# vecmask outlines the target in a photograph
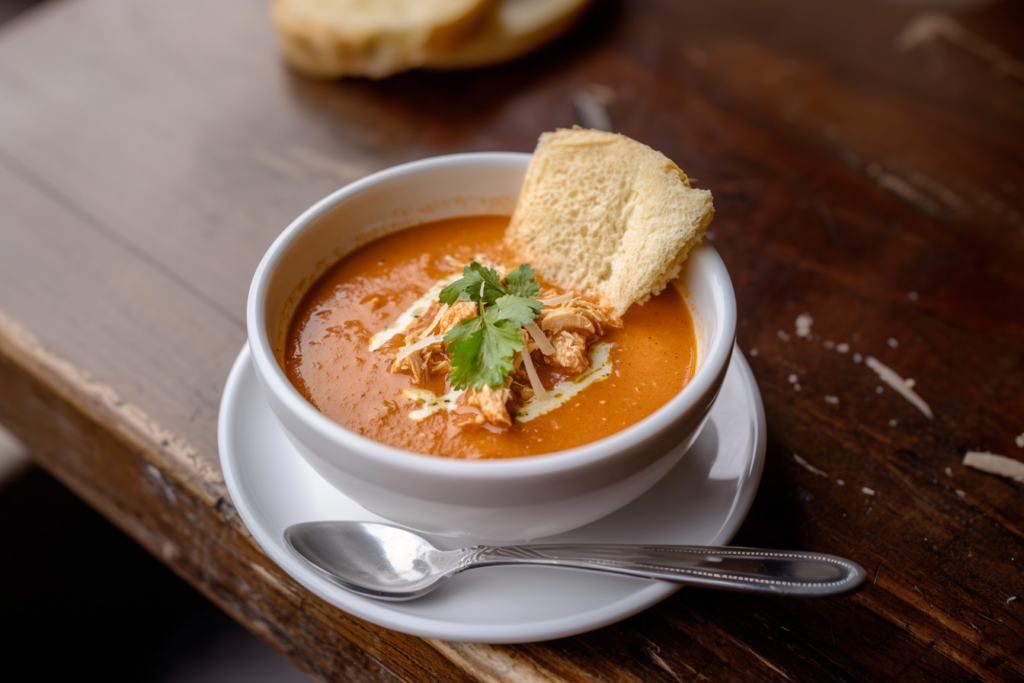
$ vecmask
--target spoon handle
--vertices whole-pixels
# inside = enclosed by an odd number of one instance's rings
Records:
[[[846,559],[824,553],[756,549],[739,547],[711,547],[632,545],[553,545],[479,546],[467,549],[463,568],[502,565],[541,565],[599,571],[672,581],[690,585],[752,593],[807,597],[829,597],[853,592],[863,585],[867,577],[862,567]]]

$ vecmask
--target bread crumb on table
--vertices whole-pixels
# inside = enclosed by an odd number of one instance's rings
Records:
[[[812,325],[814,321],[810,314],[805,312],[800,314],[795,320],[796,334],[799,337],[808,337]]]
[[[991,474],[1011,479],[1018,482],[1024,482],[1024,462],[989,452],[969,451],[965,455],[963,461],[964,465]]]
[[[828,478],[828,474],[820,469],[813,466],[800,456],[794,453],[793,457],[796,462],[805,469],[817,475]]]
[[[867,356],[866,361],[867,365],[886,383],[917,408],[929,419],[935,419],[929,406],[912,388],[902,377],[890,368],[871,356]],[[880,394],[884,391],[879,386],[875,391]]]

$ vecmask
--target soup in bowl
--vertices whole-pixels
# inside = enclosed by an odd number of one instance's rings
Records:
[[[734,294],[723,262],[707,242],[693,249],[678,280],[664,293],[624,314],[625,325],[604,337],[606,359],[598,360],[591,346],[591,366],[604,374],[545,414],[534,404],[517,405],[512,427],[486,425],[465,429],[459,413],[444,405],[444,383],[411,388],[409,377],[385,372],[395,353],[381,338],[402,333],[399,318],[416,319],[418,297],[448,268],[457,273],[465,259],[501,260],[501,231],[514,207],[531,155],[507,153],[483,153],[442,157],[410,163],[371,175],[330,195],[297,218],[272,245],[255,273],[247,308],[248,337],[256,373],[267,401],[287,436],[306,461],[332,485],[370,511],[396,523],[430,533],[498,540],[524,540],[562,532],[599,519],[638,497],[668,472],[698,435],[722,383],[732,351],[736,323]],[[571,388],[585,383],[549,370],[543,379],[549,388]],[[333,339],[341,345],[329,348],[320,342]],[[573,391],[552,391],[551,400]]]

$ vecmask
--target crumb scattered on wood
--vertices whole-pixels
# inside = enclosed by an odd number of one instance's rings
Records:
[[[790,340],[790,335],[784,331],[783,330],[779,330],[777,334],[780,339],[787,342]]]
[[[850,350],[849,344],[845,343],[841,343],[835,346],[838,353],[846,353]]]
[[[991,474],[1008,478],[1018,482],[1024,482],[1024,462],[988,452],[968,451],[965,456],[963,462],[967,466]]]
[[[835,344],[833,341],[829,340],[825,340],[823,343],[824,348],[829,349],[831,349],[830,350],[835,348]]]
[[[839,405],[839,398],[835,396],[825,396],[824,398],[825,402],[834,405]]]
[[[909,300],[913,301],[917,301],[919,298],[918,292],[914,291],[910,291],[907,295]]]
[[[890,337],[887,341],[888,345],[892,348],[897,348],[899,344],[898,342],[899,341],[894,338]]]
[[[825,477],[829,477],[827,473],[815,467],[809,463],[799,455],[794,453],[793,457],[796,462],[804,468],[813,473],[820,476]]]
[[[811,326],[813,325],[813,319],[810,314],[805,312],[800,314],[796,319],[795,323],[796,331],[796,335],[799,337],[807,337],[810,333]]]
[[[1024,448],[1024,432],[1016,437],[1015,438],[1015,442],[1018,448]]]
[[[799,377],[795,374],[790,374],[788,378],[789,383],[793,384],[797,384]]]
[[[956,495],[961,498],[965,498],[965,492],[962,490],[957,489],[955,492]]]
[[[872,489],[867,487],[863,487],[862,489],[862,493],[867,494],[865,495],[874,496],[876,492]]]
[[[749,355],[752,357],[756,357],[760,354],[756,348],[751,348],[749,351]]]
[[[860,353],[854,353],[853,357],[854,363],[858,363],[862,362],[863,358]]]
[[[837,485],[841,486],[845,485],[845,481],[842,479],[837,479],[836,481]]]
[[[1013,601],[1017,599],[1017,596],[1011,596],[1006,600],[1006,604],[1008,604]]]
[[[953,473],[950,467],[946,467],[945,470],[945,474],[946,472],[947,476],[952,477],[953,475]]]
[[[929,406],[907,383],[903,378],[890,368],[886,366],[872,356],[867,356],[866,361],[867,365],[886,383],[917,408],[929,419],[935,419]]]

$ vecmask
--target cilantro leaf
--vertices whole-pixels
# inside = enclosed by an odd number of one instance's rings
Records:
[[[466,319],[451,328],[444,336],[444,340],[449,346],[450,351],[453,345],[457,345],[479,329],[483,319],[479,316]]]
[[[477,293],[480,297],[480,301],[489,305],[493,305],[498,298],[505,295],[507,291],[496,271],[492,269],[483,267],[478,265],[478,271],[484,282],[484,285],[481,296],[479,290]]]
[[[444,336],[452,369],[449,380],[453,389],[472,387],[478,390],[486,386],[497,388],[504,386],[505,380],[512,369],[514,354],[524,348],[520,328],[533,322],[544,306],[534,296],[540,292],[540,286],[535,280],[535,271],[525,263],[506,276],[507,287],[495,271],[474,262],[464,269],[463,276],[441,291],[439,299],[450,306],[460,299],[477,303],[482,314],[462,321],[450,329]]]
[[[513,370],[513,355],[523,347],[523,340],[518,326],[507,320],[490,321],[486,312],[483,318],[484,322],[480,364],[470,383],[476,390],[485,385],[495,388],[504,386],[506,376]]]
[[[535,281],[535,270],[528,264],[522,264],[517,268],[507,274],[506,279],[507,289],[509,293],[522,297],[535,298],[540,292],[540,284]]]
[[[464,338],[457,345],[448,347],[452,369],[449,379],[453,389],[463,389],[472,384],[476,384],[476,379],[479,374],[479,366],[484,333],[482,329],[478,329]],[[479,384],[474,388],[479,388],[483,384]]]
[[[506,320],[514,323],[517,328],[532,323],[543,307],[542,303],[536,299],[513,295],[506,295],[498,298],[494,305],[486,310],[485,317],[493,312],[497,320]]]
[[[444,288],[439,295],[439,301],[450,306],[460,299],[462,294],[468,290],[469,292],[478,291],[482,279],[478,271],[472,269],[472,265],[478,265],[475,262],[464,268],[463,277],[456,280]]]
[[[485,267],[474,261],[464,268],[463,276],[443,289],[439,296],[440,301],[448,305],[452,305],[459,300],[473,301],[479,304],[492,304],[499,297],[505,295],[507,291],[496,271]]]

